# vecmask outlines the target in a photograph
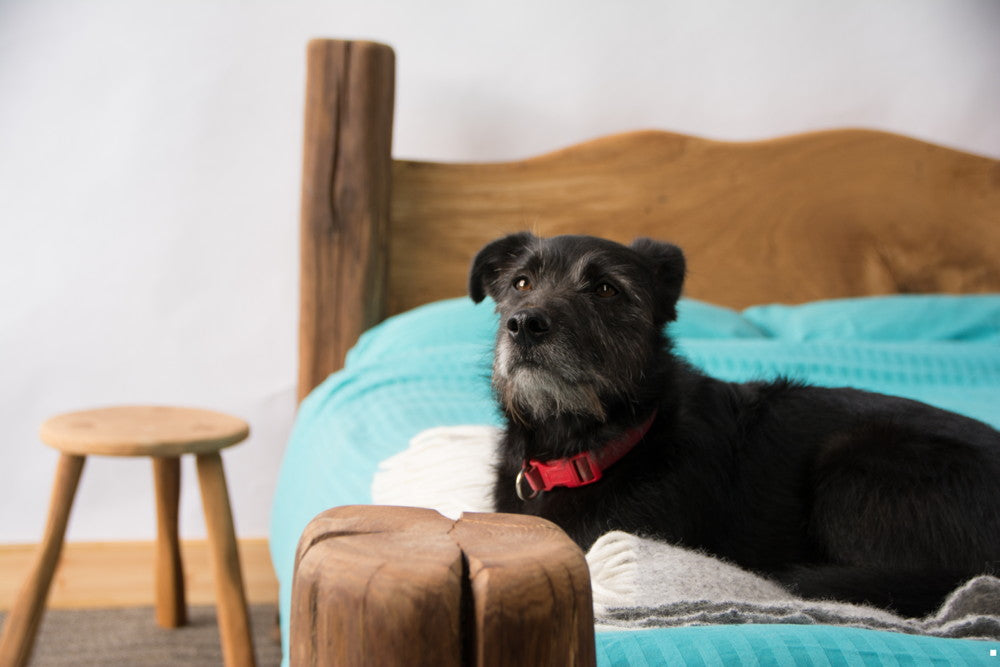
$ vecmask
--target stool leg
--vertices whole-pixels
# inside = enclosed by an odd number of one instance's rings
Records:
[[[255,665],[254,651],[230,504],[221,457],[218,452],[197,455],[197,466],[207,529],[215,574],[217,607],[223,655],[227,667]]]
[[[154,457],[153,461],[157,514],[156,596],[156,620],[161,627],[173,629],[187,624],[183,569],[178,529],[180,485],[180,457]]]
[[[62,454],[59,461],[51,497],[49,513],[39,552],[32,570],[17,597],[5,623],[0,641],[0,665],[22,666],[28,663],[51,583],[60,555],[71,508],[86,457],[67,454]]]

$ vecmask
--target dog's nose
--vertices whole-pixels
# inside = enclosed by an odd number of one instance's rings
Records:
[[[515,313],[508,319],[506,324],[508,332],[517,342],[527,344],[538,344],[546,337],[550,330],[551,324],[545,313],[537,309],[525,309]]]

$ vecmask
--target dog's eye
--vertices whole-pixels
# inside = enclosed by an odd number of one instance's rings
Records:
[[[528,291],[532,289],[532,285],[530,281],[527,277],[522,276],[515,279],[513,283],[514,288],[519,291]]]
[[[618,294],[618,290],[614,288],[614,287],[607,283],[600,283],[594,291],[597,296],[604,298],[608,298],[614,296]]]

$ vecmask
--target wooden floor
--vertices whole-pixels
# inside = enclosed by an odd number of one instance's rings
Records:
[[[154,604],[155,542],[108,542],[90,543],[74,542],[65,544],[52,585],[48,604],[49,608],[125,607]],[[265,539],[246,539],[238,541],[248,603],[276,603],[278,596],[278,588]],[[188,605],[215,604],[214,583],[207,540],[182,541],[182,553]],[[0,545],[0,610],[9,609],[29,571],[38,545]]]

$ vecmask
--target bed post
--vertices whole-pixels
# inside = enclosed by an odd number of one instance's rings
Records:
[[[391,140],[394,98],[394,54],[391,48],[379,43],[317,39],[308,44],[300,235],[300,299],[298,396],[300,400],[325,377],[342,366],[346,352],[361,333],[384,317],[391,176]]]

